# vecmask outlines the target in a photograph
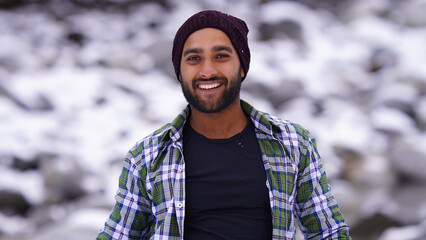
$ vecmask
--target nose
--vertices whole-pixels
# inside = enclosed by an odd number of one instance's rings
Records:
[[[205,79],[207,79],[216,76],[217,72],[217,70],[213,62],[209,60],[205,60],[202,65],[200,71],[200,76]]]

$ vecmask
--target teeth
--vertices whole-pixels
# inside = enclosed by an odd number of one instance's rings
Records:
[[[199,84],[199,88],[204,89],[212,89],[217,87],[221,84],[217,83],[212,83],[214,84],[200,85]]]

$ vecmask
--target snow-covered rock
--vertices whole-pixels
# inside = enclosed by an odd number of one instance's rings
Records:
[[[394,141],[392,148],[392,154],[390,159],[394,168],[401,174],[407,178],[417,181],[426,182],[426,148],[424,147],[426,143],[426,136],[423,134],[413,134],[401,137]]]

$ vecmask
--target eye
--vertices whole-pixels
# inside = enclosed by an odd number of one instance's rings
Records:
[[[188,56],[190,57],[186,58],[186,61],[189,63],[196,63],[200,61],[202,59],[198,56]]]
[[[229,55],[224,53],[219,53],[221,54],[217,54],[216,57],[217,60],[222,61],[227,60],[229,57]]]

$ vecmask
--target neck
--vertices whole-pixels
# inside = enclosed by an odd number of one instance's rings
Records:
[[[239,98],[235,101],[225,109],[217,113],[204,113],[197,110],[191,106],[191,116],[189,122],[192,128],[199,133],[206,137],[210,139],[224,139],[229,138],[233,136],[242,131],[245,127],[247,123],[247,118],[241,107]]]

